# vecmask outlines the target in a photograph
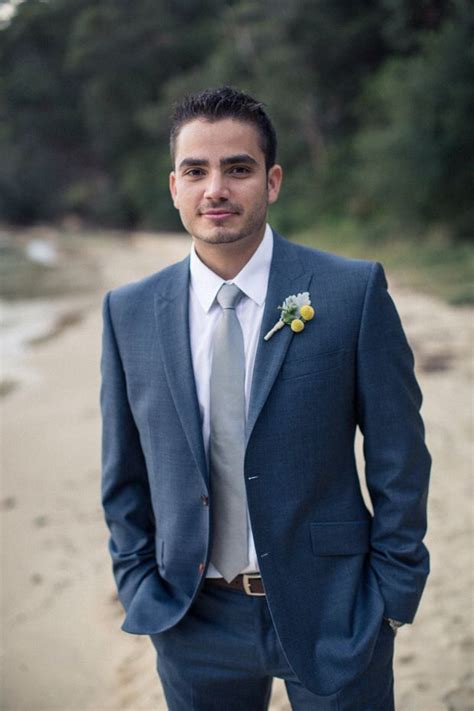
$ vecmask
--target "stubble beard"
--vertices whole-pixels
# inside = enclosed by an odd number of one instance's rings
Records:
[[[224,227],[216,227],[208,231],[195,230],[191,231],[192,236],[197,240],[205,243],[215,245],[236,243],[252,235],[262,233],[266,222],[268,204],[267,199],[257,206],[247,217],[244,224],[240,228]]]

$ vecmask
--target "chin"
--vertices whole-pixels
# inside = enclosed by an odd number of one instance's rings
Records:
[[[210,233],[195,233],[194,235],[196,239],[211,244],[221,244],[232,243],[238,241],[246,236],[246,233],[236,232],[218,227]]]

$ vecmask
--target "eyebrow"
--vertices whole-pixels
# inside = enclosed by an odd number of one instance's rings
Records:
[[[239,163],[240,164],[257,165],[257,162],[254,158],[247,154],[239,154],[230,156],[220,159],[220,164],[223,166],[235,164]],[[209,162],[207,159],[190,157],[182,160],[178,167],[180,170],[184,167],[203,166],[208,166]]]

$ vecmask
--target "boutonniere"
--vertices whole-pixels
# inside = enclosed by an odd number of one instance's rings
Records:
[[[315,314],[314,308],[311,306],[311,302],[309,292],[304,292],[296,295],[292,295],[286,298],[282,305],[277,308],[281,311],[280,318],[270,331],[264,336],[264,340],[268,341],[273,335],[285,325],[289,325],[293,332],[298,333],[302,331],[305,327],[305,323],[313,318]]]

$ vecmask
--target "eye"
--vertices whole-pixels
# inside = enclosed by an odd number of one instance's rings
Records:
[[[234,175],[240,175],[244,176],[250,174],[251,170],[248,166],[244,165],[235,165],[237,166],[232,166],[228,172]]]
[[[185,176],[193,178],[202,176],[204,173],[203,169],[199,168],[191,168],[184,173]]]

